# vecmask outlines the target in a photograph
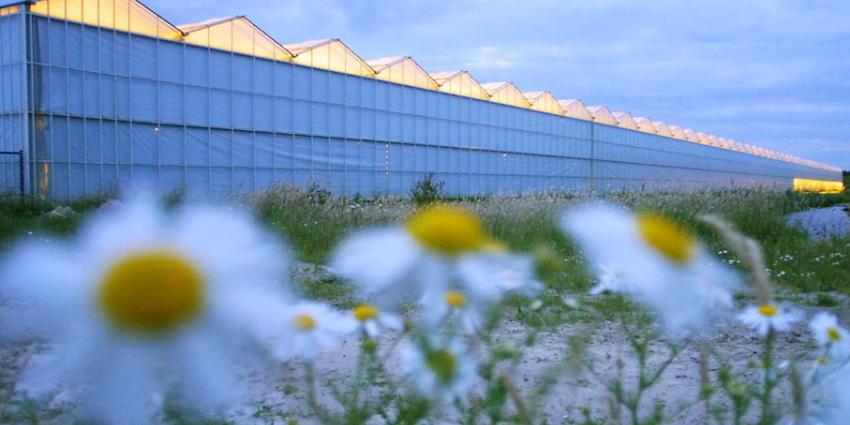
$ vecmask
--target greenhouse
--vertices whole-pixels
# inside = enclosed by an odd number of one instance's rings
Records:
[[[209,19],[200,15],[194,23],[172,24],[136,0],[0,0],[0,189],[53,199],[69,199],[142,187],[166,192],[187,191],[213,196],[263,191],[275,185],[322,186],[341,196],[404,195],[429,172],[453,195],[508,194],[561,190],[604,190],[626,188],[699,190],[742,186],[805,190],[830,188],[842,178],[838,168],[725,140],[707,133],[624,113],[614,115],[606,106],[588,107],[579,99],[560,100],[548,90],[525,92],[509,81],[481,84],[469,71],[429,72],[408,55],[365,60],[341,40],[278,40],[243,16]]]
[[[617,125],[621,127],[626,128],[633,130],[639,130],[638,124],[628,112],[614,112],[613,115],[617,122]]]

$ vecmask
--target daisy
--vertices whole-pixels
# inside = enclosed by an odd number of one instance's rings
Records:
[[[356,321],[348,315],[334,310],[325,304],[314,302],[303,302],[286,309],[282,316],[284,320],[279,333],[271,337],[272,351],[277,359],[284,361],[295,358],[305,361],[313,361],[319,353],[336,350],[344,341],[344,337],[356,330]]]
[[[0,267],[0,291],[6,302],[1,330],[5,337],[45,340],[47,351],[31,360],[18,388],[38,398],[66,386],[77,397],[81,416],[106,423],[125,424],[149,423],[156,412],[154,401],[172,392],[191,409],[210,414],[233,404],[242,390],[233,372],[257,356],[260,340],[267,335],[268,323],[288,302],[282,286],[289,263],[286,250],[259,227],[247,213],[210,207],[184,207],[170,214],[151,199],[137,199],[100,212],[83,226],[74,240],[58,242],[31,241],[18,244]]]
[[[352,314],[358,324],[361,331],[367,338],[374,339],[378,338],[383,330],[401,330],[403,326],[401,319],[393,314],[383,312],[375,306],[370,304],[362,304],[357,306],[352,310]]]
[[[798,423],[824,425],[843,425],[847,423],[847,419],[850,415],[850,365],[844,364],[832,373],[825,375],[825,379],[816,382],[806,390],[807,406],[807,415]]]
[[[362,230],[354,233],[341,243],[335,252],[330,263],[332,269],[341,276],[358,284],[366,295],[371,296],[382,306],[395,306],[402,300],[410,301],[422,296],[428,290],[445,291],[452,285],[460,285],[473,296],[493,299],[506,290],[519,285],[527,272],[523,269],[527,260],[506,256],[507,263],[482,259],[487,265],[500,267],[499,271],[491,271],[475,257],[493,254],[501,250],[500,244],[494,242],[476,215],[462,208],[446,205],[435,205],[416,212],[402,225]],[[483,272],[500,279],[497,284],[484,284]],[[460,264],[467,264],[470,272],[457,273]],[[510,275],[508,265],[517,266],[516,276]],[[476,276],[478,280],[469,280],[469,276]]]
[[[429,291],[420,302],[423,309],[424,322],[427,327],[433,330],[447,321],[455,320],[465,334],[471,335],[481,328],[483,321],[483,311],[486,307],[485,302],[473,302],[462,292],[454,290],[446,291]]]
[[[543,289],[543,284],[539,282],[535,276],[535,260],[531,255],[510,253],[501,247],[494,247],[480,254],[466,256],[457,263],[456,274],[463,287],[477,298],[489,302],[495,301],[508,292],[518,293],[524,295],[531,295]]]
[[[407,346],[402,353],[402,366],[417,392],[428,398],[446,403],[465,397],[475,382],[476,368],[474,361],[467,354],[460,343],[455,340],[441,343],[425,343],[415,346]]]
[[[528,255],[512,254],[500,247],[494,247],[483,253],[467,256],[457,261],[455,272],[456,278],[448,287],[440,286],[433,286],[427,289],[420,302],[426,325],[433,328],[449,320],[455,320],[465,334],[473,334],[482,327],[484,313],[491,304],[497,302],[505,293],[512,292],[530,296],[544,287],[534,276],[534,259]]]
[[[634,298],[654,311],[669,333],[678,336],[700,332],[733,306],[731,292],[740,285],[739,278],[731,269],[715,260],[693,235],[677,223],[660,215],[651,213],[632,213],[624,208],[602,203],[593,203],[568,210],[562,217],[562,227],[578,244],[590,264],[591,270],[597,277],[598,284],[591,290],[592,295],[607,291],[618,292]]]
[[[757,331],[761,337],[766,337],[770,331],[781,332],[786,332],[790,330],[792,324],[800,318],[797,313],[793,311],[781,308],[774,304],[763,304],[757,306],[753,305],[746,307],[743,312],[738,315],[738,319],[747,326]]]
[[[832,314],[825,312],[820,312],[813,317],[809,324],[813,337],[818,345],[826,350],[828,357],[843,357],[850,353],[847,330],[838,324],[836,317]]]

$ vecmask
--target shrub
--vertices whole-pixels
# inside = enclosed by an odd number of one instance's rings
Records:
[[[434,173],[428,173],[411,188],[411,196],[416,206],[422,206],[430,204],[440,200],[443,196],[443,189],[446,183],[434,180]]]

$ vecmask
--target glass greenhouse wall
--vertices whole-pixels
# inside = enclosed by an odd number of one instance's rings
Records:
[[[95,18],[96,12],[82,8],[76,18],[31,6],[0,16],[0,101],[0,131],[3,149],[24,151],[26,189],[30,194],[55,199],[71,199],[134,187],[154,188],[164,192],[182,190],[213,196],[262,191],[278,183],[298,186],[321,185],[340,195],[404,194],[428,172],[445,183],[448,194],[459,195],[618,188],[705,189],[745,186],[791,189],[795,178],[828,181],[841,179],[839,173],[623,128],[530,109],[531,102],[512,84],[484,85],[501,98],[488,101],[471,75],[461,72],[426,75],[409,60],[372,62],[379,72],[337,40],[280,45],[244,18],[206,22],[184,29],[182,38],[176,41],[171,27],[145,8],[139,9],[145,19],[126,19],[127,27],[140,26],[136,33],[127,32],[123,20]],[[15,190],[0,174],[0,190]],[[553,103],[550,94],[538,101]]]

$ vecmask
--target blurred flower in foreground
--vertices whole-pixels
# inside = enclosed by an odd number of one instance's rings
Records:
[[[63,385],[74,389],[82,415],[105,423],[126,424],[149,423],[155,411],[153,401],[171,392],[190,409],[206,413],[233,405],[241,391],[233,373],[237,360],[243,368],[247,360],[259,359],[258,340],[265,337],[269,323],[287,303],[281,284],[288,265],[286,250],[260,229],[247,214],[215,208],[187,207],[170,214],[150,199],[138,199],[99,213],[85,224],[75,239],[66,243],[25,242],[16,247],[2,265],[2,295],[8,302],[3,313],[2,331],[5,337],[28,339],[41,338],[48,342],[46,353],[31,360],[18,388],[40,397]]]
[[[757,306],[753,305],[747,307],[738,316],[739,320],[749,327],[757,331],[761,337],[766,337],[771,330],[777,332],[786,332],[790,330],[792,324],[799,320],[799,315],[795,312],[781,307],[774,304],[762,304]]]
[[[363,230],[355,233],[342,242],[333,256],[331,267],[342,276],[357,283],[367,295],[374,296],[382,306],[393,306],[401,300],[420,297],[429,291],[444,292],[461,288],[468,296],[488,300],[497,299],[504,291],[519,289],[528,281],[525,263],[533,264],[531,260],[509,254],[488,234],[479,218],[465,209],[448,205],[434,205],[416,212],[402,225]]]
[[[823,380],[815,381],[813,386],[807,389],[806,396],[807,412],[806,417],[802,418],[794,423],[817,425],[846,425],[850,412],[850,364],[845,364],[825,375]]]
[[[356,328],[356,323],[353,318],[341,312],[336,311],[324,304],[315,302],[302,302],[287,309],[283,314],[284,322],[281,326],[281,332],[277,333],[271,337],[274,355],[280,360],[287,360],[296,358],[307,361],[313,360],[320,352],[333,350],[341,345],[344,336],[353,332]]]
[[[420,301],[426,324],[432,327],[440,325],[447,319],[456,319],[466,334],[474,334],[481,326],[483,316],[488,306],[498,301],[507,292],[530,295],[542,289],[544,285],[536,280],[534,259],[529,255],[510,253],[498,247],[482,253],[469,256],[458,263],[455,272],[456,278],[447,287],[435,286],[428,287]]]
[[[602,203],[595,203],[580,206],[567,211],[562,218],[563,229],[578,242],[599,282],[592,292],[615,291],[631,296],[654,310],[667,330],[675,335],[699,331],[732,307],[732,291],[740,285],[739,279],[733,271],[715,260],[691,233],[678,224],[660,215],[649,213],[632,213],[624,208]]]
[[[476,372],[474,362],[465,351],[462,345],[455,340],[451,340],[447,342],[436,343],[430,342],[406,347],[402,353],[402,365],[406,374],[410,377],[412,383],[417,391],[423,396],[446,403],[450,403],[456,399],[465,397],[475,381]]]
[[[352,311],[352,315],[358,323],[361,330],[368,338],[374,339],[378,338],[383,329],[400,330],[404,327],[401,319],[393,314],[384,312],[375,306],[370,304],[362,304],[355,307]]]
[[[850,341],[847,340],[848,335],[847,330],[838,324],[837,318],[833,314],[826,312],[818,312],[812,319],[809,324],[812,335],[818,345],[826,350],[826,355],[831,358],[845,358],[850,352]]]

